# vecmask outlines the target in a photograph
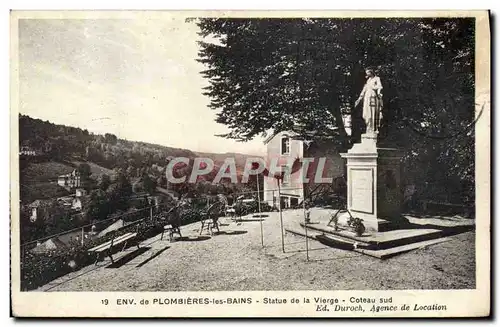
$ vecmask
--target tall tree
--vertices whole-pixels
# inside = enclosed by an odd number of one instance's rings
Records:
[[[474,134],[471,128],[474,118],[474,20],[466,18],[428,19],[216,19],[197,19],[201,37],[199,59],[207,68],[202,74],[210,81],[205,93],[211,100],[210,107],[217,111],[217,122],[226,125],[230,131],[224,137],[245,141],[270,130],[292,130],[309,139],[330,138],[346,149],[359,140],[364,127],[360,109],[354,109],[353,105],[365,82],[365,67],[374,66],[381,77],[384,88],[384,116],[379,137],[382,142],[405,149],[405,167],[412,182],[428,182],[445,170],[444,178],[448,180],[473,182],[473,154]],[[349,117],[352,124],[350,136],[343,121]],[[456,145],[450,150],[449,143]]]

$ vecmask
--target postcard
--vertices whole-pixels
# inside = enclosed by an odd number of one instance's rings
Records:
[[[291,317],[301,318],[384,317],[485,317],[490,315],[490,97],[490,15],[485,11],[122,11],[11,11],[11,186],[11,279],[12,313],[15,317]]]

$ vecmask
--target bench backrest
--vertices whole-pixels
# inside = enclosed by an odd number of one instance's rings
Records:
[[[127,233],[112,239],[106,242],[92,248],[87,251],[90,252],[98,252],[104,250],[113,246],[121,243],[136,236],[138,234],[134,232],[135,233],[130,232],[132,233]]]

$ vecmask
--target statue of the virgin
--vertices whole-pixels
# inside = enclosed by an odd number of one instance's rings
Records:
[[[367,80],[361,93],[359,97],[354,104],[356,108],[362,100],[363,104],[363,118],[366,124],[366,133],[374,133],[378,131],[380,125],[380,121],[382,117],[382,86],[380,78],[376,75],[374,69],[369,68],[365,70]]]

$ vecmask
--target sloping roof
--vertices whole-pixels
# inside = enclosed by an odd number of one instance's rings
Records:
[[[124,221],[121,219],[118,220],[109,226],[105,229],[100,232],[97,236],[98,237],[102,237],[111,232],[123,227],[124,225]]]
[[[28,205],[28,207],[33,208],[34,208],[46,205],[51,201],[49,200],[43,200],[37,199]]]
[[[34,253],[38,253],[38,254],[47,252],[67,247],[67,245],[58,238],[56,237],[55,237],[48,240],[37,246],[31,250]]]
[[[264,144],[268,144],[275,136],[281,133],[285,133],[292,137],[297,136],[299,135],[295,132],[291,131],[275,131],[266,138],[264,140]]]
[[[73,240],[73,242],[80,238],[81,238],[81,230],[78,230],[74,231],[59,235],[58,238],[60,241],[68,246],[69,246]]]

